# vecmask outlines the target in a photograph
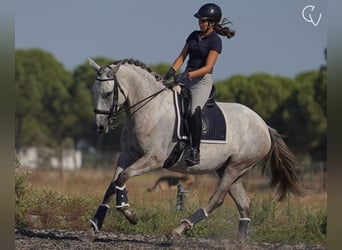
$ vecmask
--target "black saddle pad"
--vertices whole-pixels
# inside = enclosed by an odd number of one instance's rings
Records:
[[[202,138],[201,143],[226,143],[226,132],[227,134],[226,127],[226,122],[223,113],[218,105],[214,102],[213,102],[203,108],[202,113]],[[179,139],[189,139],[189,135],[186,133],[185,124],[183,116],[179,107],[181,100],[179,95],[175,93],[176,104],[177,116],[177,135]]]
[[[226,124],[223,113],[219,107],[215,102],[214,104],[213,104],[209,106],[205,106],[202,112],[202,141],[210,140],[226,142]]]

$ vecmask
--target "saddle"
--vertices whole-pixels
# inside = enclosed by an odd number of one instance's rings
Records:
[[[225,121],[224,116],[220,108],[215,101],[216,90],[213,85],[208,100],[204,107],[203,107],[201,116],[202,118],[202,143],[226,143],[226,125]],[[181,90],[180,94],[175,93],[175,105],[177,116],[177,135],[178,139],[183,140],[189,140],[190,133],[189,126],[190,119],[191,113],[191,93],[189,89],[185,86],[181,86]]]
[[[164,163],[164,167],[166,168],[170,167],[176,163],[179,159],[181,155],[189,143],[190,137],[190,132],[189,125],[191,113],[191,93],[189,89],[184,85],[180,85],[181,89],[180,95],[175,90],[174,94],[175,106],[177,119],[176,126],[176,132],[178,140],[176,145],[168,158]],[[223,113],[220,108],[215,101],[216,90],[213,84],[208,100],[203,108],[201,116],[202,118],[202,134],[201,143],[213,143],[217,144],[222,143],[226,143],[226,124],[225,119]]]

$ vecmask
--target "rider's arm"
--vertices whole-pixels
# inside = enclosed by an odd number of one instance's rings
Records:
[[[172,66],[172,68],[176,71],[180,69],[180,68],[183,64],[186,57],[188,53],[188,44],[186,43],[183,48],[181,52],[177,58],[175,60]]]

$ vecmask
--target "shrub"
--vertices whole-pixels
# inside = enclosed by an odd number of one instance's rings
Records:
[[[26,193],[27,189],[27,182],[26,184],[27,177],[27,173],[23,173],[19,171],[20,163],[20,162],[19,158],[17,154],[15,154],[15,226],[19,228],[21,228],[26,226],[25,213],[25,205],[23,201],[23,199]]]

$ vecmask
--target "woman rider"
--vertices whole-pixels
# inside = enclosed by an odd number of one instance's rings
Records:
[[[200,31],[194,31],[187,37],[185,45],[179,55],[175,60],[172,66],[166,74],[165,79],[168,80],[173,76],[176,83],[180,83],[186,86],[190,89],[192,96],[190,127],[190,141],[191,145],[190,154],[186,161],[188,166],[196,165],[200,163],[200,145],[202,130],[201,110],[207,101],[213,84],[212,76],[213,68],[218,57],[222,50],[222,41],[218,34],[230,38],[235,35],[235,31],[231,30],[223,25],[231,22],[225,22],[225,18],[220,25],[222,14],[221,9],[218,5],[211,3],[203,5],[194,16],[199,20]],[[175,75],[176,71],[182,66],[187,55],[189,55],[186,69],[182,74]]]

